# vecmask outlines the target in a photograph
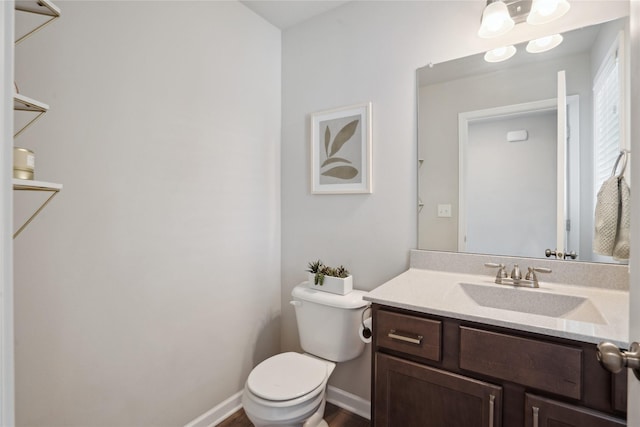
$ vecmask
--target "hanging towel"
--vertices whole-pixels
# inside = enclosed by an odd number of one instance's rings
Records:
[[[593,250],[595,253],[607,256],[612,256],[615,245],[618,227],[620,200],[618,176],[614,175],[605,181],[602,185],[597,195],[597,201],[595,211],[595,230],[593,244]]]
[[[628,260],[630,253],[630,228],[631,218],[630,195],[630,190],[623,176],[619,178],[619,195],[620,199],[618,228],[616,235],[615,243],[612,255],[615,260]]]

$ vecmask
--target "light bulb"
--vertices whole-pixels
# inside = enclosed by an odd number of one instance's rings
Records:
[[[509,13],[507,6],[503,1],[495,1],[486,6],[483,12],[482,20],[480,28],[478,32],[479,37],[486,38],[496,37],[505,34],[513,28],[515,24]]]
[[[533,0],[532,6],[528,16],[527,17],[527,23],[535,25],[544,24],[559,18],[565,14],[570,9],[570,5],[567,0]]]
[[[559,34],[556,34],[548,36],[543,37],[533,40],[529,41],[526,47],[527,52],[532,53],[539,53],[547,51],[552,49],[558,46],[563,40],[563,36]]]
[[[507,46],[496,48],[485,53],[484,60],[491,63],[504,61],[512,57],[516,53],[516,49],[512,44],[511,46]]]

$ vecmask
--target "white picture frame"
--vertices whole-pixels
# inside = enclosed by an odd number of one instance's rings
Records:
[[[369,102],[313,113],[311,115],[310,156],[311,194],[372,194],[372,152],[371,103]]]

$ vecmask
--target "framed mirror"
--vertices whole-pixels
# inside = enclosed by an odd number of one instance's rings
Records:
[[[593,252],[595,197],[602,183],[612,172],[620,151],[627,148],[628,110],[628,48],[625,44],[629,30],[628,17],[563,33],[563,42],[554,49],[540,53],[528,53],[526,43],[516,46],[516,54],[504,62],[490,63],[480,54],[417,69],[419,193],[418,249],[544,258],[555,253],[570,254],[565,259],[595,262],[620,262]],[[609,114],[606,131],[601,124],[603,114]],[[604,107],[600,105],[604,97],[610,103]]]

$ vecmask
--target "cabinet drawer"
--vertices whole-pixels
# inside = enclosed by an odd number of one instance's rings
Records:
[[[442,322],[413,316],[384,311],[377,312],[376,341],[378,346],[425,358],[436,361],[440,361],[441,357],[441,338]]]
[[[581,399],[582,379],[582,349],[491,332],[465,327],[460,327],[460,368],[531,387],[541,390],[576,399]]]

